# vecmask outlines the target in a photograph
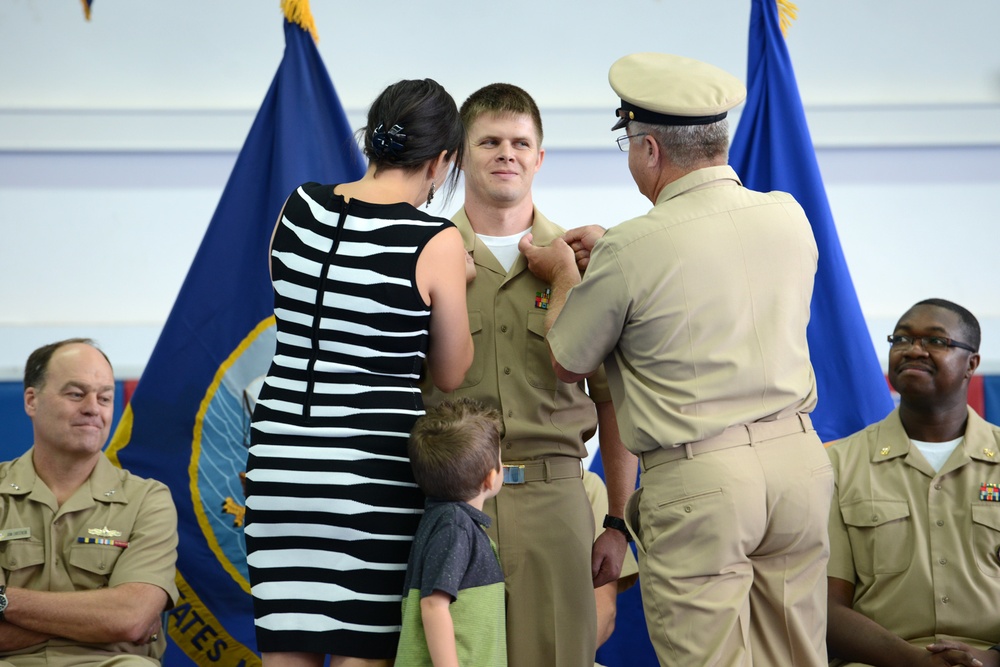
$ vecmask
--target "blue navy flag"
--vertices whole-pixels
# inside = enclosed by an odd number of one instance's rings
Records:
[[[844,437],[886,416],[894,406],[854,289],[825,192],[788,51],[779,27],[779,12],[776,0],[753,0],[749,34],[747,99],[731,146],[730,163],[748,188],[760,191],[778,190],[790,193],[801,204],[810,221],[820,253],[807,336],[818,387],[819,403],[811,418],[823,442]]]
[[[272,231],[287,194],[306,180],[337,184],[360,179],[366,167],[329,76],[307,28],[285,20],[285,54],[241,150],[217,208],[171,312],[110,447],[109,454],[136,474],[161,480],[169,486],[178,509],[180,539],[177,580],[182,597],[164,620],[171,641],[164,664],[230,667],[258,665],[242,523],[245,500],[240,476],[246,464],[251,409],[274,351],[273,295],[268,272],[268,249]]]

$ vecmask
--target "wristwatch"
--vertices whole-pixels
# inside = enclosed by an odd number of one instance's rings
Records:
[[[4,621],[4,612],[8,605],[8,600],[5,593],[6,589],[6,585],[0,585],[0,622]]]
[[[627,542],[632,542],[633,539],[627,528],[625,521],[622,518],[606,515],[604,519],[603,526],[605,528],[609,528],[620,531],[625,535]]]

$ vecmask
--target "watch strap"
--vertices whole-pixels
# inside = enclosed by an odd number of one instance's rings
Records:
[[[627,541],[631,543],[633,539],[627,528],[626,522],[622,518],[609,515],[606,515],[602,527],[617,530],[623,533]]]

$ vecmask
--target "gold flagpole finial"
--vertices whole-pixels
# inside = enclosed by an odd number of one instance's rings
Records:
[[[285,17],[288,21],[297,24],[312,35],[314,41],[318,42],[319,38],[308,0],[281,0],[281,7]]]
[[[787,31],[792,21],[797,19],[797,6],[789,0],[776,0],[779,14],[779,24],[783,35],[787,37]]]
[[[91,0],[81,0],[86,20],[90,22],[91,16]]]

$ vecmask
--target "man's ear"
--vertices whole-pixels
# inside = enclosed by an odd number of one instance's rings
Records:
[[[657,168],[659,164],[661,156],[661,149],[658,143],[649,134],[642,137],[643,143],[642,150],[647,153],[647,163],[650,168]]]
[[[964,377],[969,378],[974,374],[980,363],[981,358],[979,353],[974,353],[970,355],[966,373]]]
[[[35,417],[37,401],[37,391],[35,387],[27,387],[24,392],[24,408],[27,415],[32,418]]]

